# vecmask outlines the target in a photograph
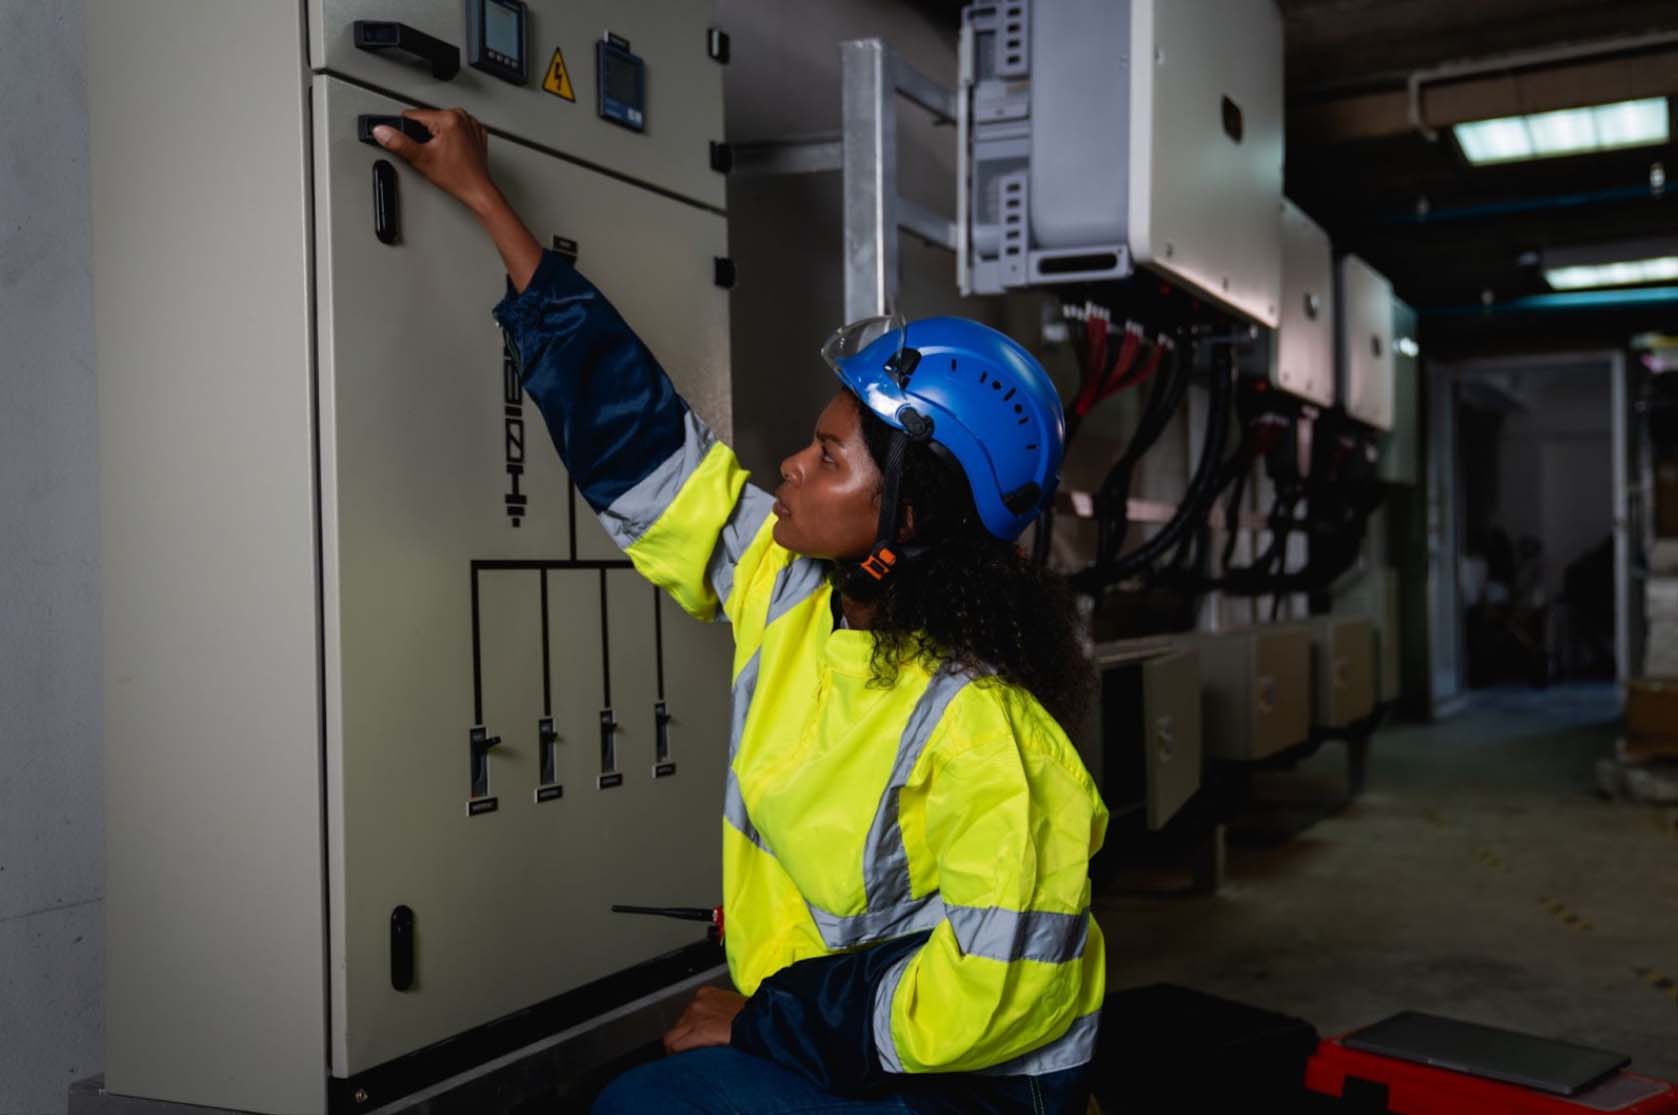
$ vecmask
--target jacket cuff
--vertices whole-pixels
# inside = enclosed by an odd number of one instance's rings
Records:
[[[492,316],[505,329],[516,334],[539,324],[545,304],[555,298],[590,290],[592,285],[577,272],[570,260],[554,251],[544,249],[536,270],[523,292],[509,292],[492,308]]]

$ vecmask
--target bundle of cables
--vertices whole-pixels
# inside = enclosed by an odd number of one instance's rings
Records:
[[[1072,578],[1076,589],[1090,595],[1099,595],[1110,586],[1148,569],[1159,557],[1176,546],[1203,523],[1222,486],[1227,486],[1232,466],[1223,459],[1234,393],[1234,371],[1226,360],[1215,360],[1210,378],[1206,433],[1198,463],[1185,493],[1172,516],[1152,537],[1130,552],[1123,551],[1130,527],[1128,512],[1129,490],[1136,465],[1162,434],[1186,392],[1193,371],[1172,346],[1170,372],[1157,378],[1133,437],[1106,476],[1095,496],[1098,536],[1096,557],[1089,567]]]
[[[1064,316],[1070,319],[1071,339],[1079,364],[1079,387],[1068,407],[1064,446],[1067,453],[1087,416],[1097,404],[1119,392],[1155,381],[1155,398],[1163,381],[1155,378],[1167,355],[1175,352],[1175,341],[1163,334],[1150,343],[1138,323],[1128,320],[1122,328],[1114,329],[1108,310],[1087,302],[1082,307],[1062,306]],[[1047,564],[1054,523],[1052,508],[1040,518],[1034,538],[1033,559],[1037,565]]]

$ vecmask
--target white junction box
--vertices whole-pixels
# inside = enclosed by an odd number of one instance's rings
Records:
[[[1339,402],[1348,415],[1384,432],[1392,428],[1394,409],[1394,294],[1392,284],[1385,276],[1354,255],[1343,255],[1337,265],[1337,377]]]
[[[964,197],[960,267],[963,292],[997,293],[1006,289],[1122,277],[1143,266],[1266,327],[1278,325],[1282,285],[1283,62],[1281,14],[1273,0],[1003,0],[965,8],[962,35],[961,113]]]
[[[511,0],[303,0],[261,3],[97,0],[87,15],[101,474],[108,871],[107,1089],[114,1094],[254,1113],[372,1110],[409,1092],[476,1034],[539,1008],[573,1026],[647,993],[672,954],[714,967],[718,956],[695,924],[612,914],[611,903],[711,907],[720,897],[719,817],[727,751],[730,633],[694,622],[632,572],[573,489],[489,311],[508,286],[499,258],[468,212],[363,136],[368,117],[461,103],[489,124],[492,172],[542,242],[563,248],[619,307],[700,414],[725,437],[730,428],[728,293],[715,280],[728,241],[721,178],[708,164],[706,138],[721,138],[722,69],[707,50],[712,5],[679,0],[519,5]],[[572,100],[543,88],[561,51]]]
[[[1271,370],[1273,383],[1283,391],[1311,403],[1331,407],[1335,400],[1334,263],[1329,235],[1292,202],[1282,201],[1283,258],[1283,293],[1279,328],[1270,334],[1272,351]]]

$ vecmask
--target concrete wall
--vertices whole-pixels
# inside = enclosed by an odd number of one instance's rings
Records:
[[[82,2],[0,2],[0,191],[0,1115],[64,1111],[67,1084],[103,1067],[103,854],[95,393],[90,299],[87,141]]]

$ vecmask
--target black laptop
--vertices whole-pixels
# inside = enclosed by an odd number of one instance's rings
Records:
[[[1514,1084],[1555,1094],[1573,1096],[1630,1064],[1630,1058],[1622,1054],[1407,1010],[1347,1036],[1340,1043],[1348,1048]]]

